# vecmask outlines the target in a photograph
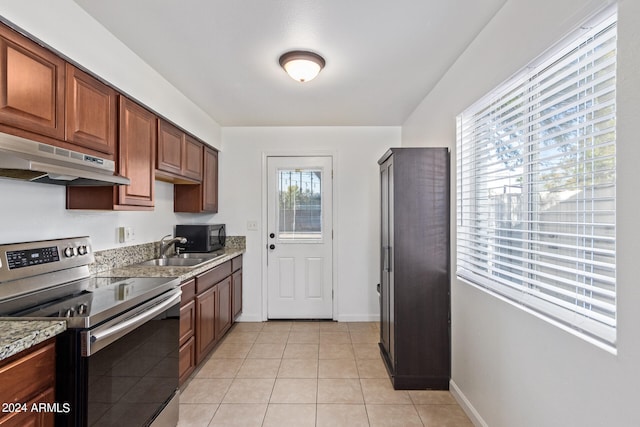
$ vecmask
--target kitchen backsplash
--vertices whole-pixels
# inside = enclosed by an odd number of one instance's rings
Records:
[[[160,241],[111,249],[94,252],[95,262],[89,265],[90,272],[94,274],[128,265],[135,264],[150,259],[158,257]],[[226,248],[237,249],[246,249],[246,236],[227,236],[225,246]]]

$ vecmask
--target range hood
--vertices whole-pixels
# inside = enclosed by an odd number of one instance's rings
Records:
[[[0,178],[9,178],[44,183],[71,186],[93,186],[130,185],[130,180],[128,178],[115,174],[115,162],[110,160],[73,151],[34,141],[8,134],[0,133]]]

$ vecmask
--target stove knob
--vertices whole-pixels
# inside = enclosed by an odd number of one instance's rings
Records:
[[[87,246],[83,245],[82,245],[77,248],[78,255],[86,255],[88,252]]]
[[[71,247],[68,247],[64,249],[64,253],[65,257],[69,258],[74,256],[76,255],[76,251],[75,248]]]
[[[68,318],[73,317],[74,317],[75,312],[74,308],[70,308],[65,311],[64,316]]]
[[[79,315],[83,315],[86,314],[87,310],[87,304],[83,303],[78,305],[76,311]]]

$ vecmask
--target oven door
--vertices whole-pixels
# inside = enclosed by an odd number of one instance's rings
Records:
[[[69,330],[58,339],[57,400],[70,403],[70,412],[66,414],[57,414],[56,425],[75,426],[148,426],[157,418],[175,412],[169,425],[177,423],[177,411],[172,407],[167,409],[168,404],[175,405],[178,386],[179,304],[181,291],[176,288],[126,313],[89,330]]]

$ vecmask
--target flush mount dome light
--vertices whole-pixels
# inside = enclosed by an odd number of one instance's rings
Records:
[[[325,65],[325,60],[318,54],[308,51],[291,51],[283,54],[279,59],[279,63],[291,78],[300,82],[306,82],[311,80],[317,76],[320,71]]]

